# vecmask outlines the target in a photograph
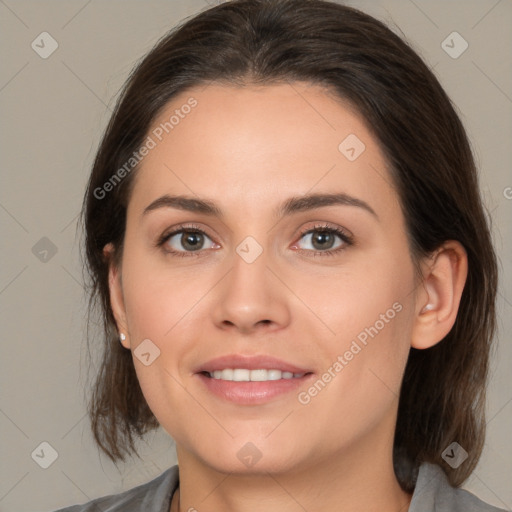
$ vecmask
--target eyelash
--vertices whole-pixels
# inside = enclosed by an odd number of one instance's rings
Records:
[[[354,244],[353,238],[345,231],[340,228],[328,225],[324,223],[322,224],[317,224],[312,227],[305,229],[300,232],[299,239],[300,240],[306,235],[316,232],[325,232],[337,235],[342,240],[343,244],[336,249],[331,249],[324,251],[301,249],[297,249],[297,252],[301,254],[305,253],[313,257],[335,256]]]
[[[324,224],[319,224],[300,232],[299,240],[308,234],[319,231],[337,235],[344,243],[340,248],[323,251],[315,251],[304,249],[298,249],[297,252],[302,253],[313,253],[313,257],[322,256],[335,256],[350,246],[354,244],[353,238],[346,232],[342,229]],[[187,225],[178,225],[172,232],[163,234],[157,241],[156,246],[160,248],[171,238],[175,235],[183,232],[204,234],[211,239],[211,237],[196,225],[191,224]],[[180,251],[165,249],[164,251],[168,254],[179,257],[185,257],[194,256],[204,251],[203,250],[195,251]]]

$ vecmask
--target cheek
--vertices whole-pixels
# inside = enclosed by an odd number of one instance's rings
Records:
[[[155,267],[154,263],[150,266],[140,265],[140,258],[135,266],[126,264],[124,283],[125,304],[132,346],[133,361],[138,380],[145,399],[161,425],[172,435],[183,437],[180,433],[183,423],[175,411],[189,411],[193,405],[188,394],[184,391],[186,374],[182,371],[193,351],[194,341],[198,337],[197,305],[206,292],[196,284],[199,280],[180,272],[165,272]],[[140,351],[137,346],[144,340],[150,340],[149,351],[158,354],[151,364],[145,365],[139,357]]]
[[[128,326],[134,365],[143,394],[150,408],[161,422],[174,425],[174,417],[166,412],[167,404],[173,404],[172,410],[181,410],[191,405],[183,402],[185,397],[181,388],[183,377],[181,370],[197,335],[198,323],[195,317],[198,304],[207,291],[200,288],[203,281],[184,272],[170,271],[156,265],[154,260],[150,261],[147,255],[139,254],[135,248],[123,263],[123,289]],[[143,343],[147,345],[150,356],[145,360],[141,357]],[[148,358],[151,364],[146,365]]]
[[[195,308],[211,287],[207,271],[200,278],[193,266],[172,268],[172,264],[157,256],[152,257],[143,251],[135,249],[125,263],[123,271],[123,288],[125,299],[125,305],[130,331],[138,339],[148,338],[158,340],[162,340],[172,338],[174,333],[183,330],[183,326],[193,317]]]
[[[308,295],[308,302],[323,322],[316,322],[322,336],[317,342],[324,359],[322,381],[328,381],[327,385],[319,384],[323,398],[318,399],[319,413],[341,404],[348,409],[371,415],[380,409],[384,410],[399,394],[401,380],[410,348],[410,337],[412,325],[414,273],[411,263],[406,258],[397,264],[396,259],[383,257],[375,262],[363,262],[359,265],[352,265],[351,270],[337,276],[316,280],[316,285]],[[320,406],[322,401],[331,403],[328,407]],[[311,394],[306,390],[308,395],[316,395],[317,391],[311,389]],[[305,402],[313,397],[305,396]]]
[[[396,339],[407,322],[403,323],[404,317],[403,311],[411,300],[414,283],[412,265],[406,257],[400,262],[389,253],[373,258],[362,258],[358,261],[351,261],[336,273],[331,271],[323,275],[305,276],[299,277],[295,289],[300,297],[304,297],[310,309],[315,315],[310,316],[313,322],[316,316],[316,324],[325,334],[324,339],[329,341],[329,333],[332,341],[327,344],[336,351],[342,349],[343,345],[356,338],[363,342],[378,335],[383,345],[389,342],[388,335],[394,330],[392,338]]]
[[[380,308],[377,301],[370,306],[361,302],[359,311],[354,303],[347,303],[346,331],[339,322],[336,337],[324,337],[326,361],[318,378],[309,388],[303,389],[297,399],[299,411],[302,411],[308,434],[315,438],[324,439],[325,443],[335,446],[344,442],[355,444],[383,423],[394,429],[394,415],[398,404],[401,382],[410,347],[407,337],[409,329],[409,314],[404,305],[393,302],[390,309],[388,301],[384,299]],[[368,321],[373,316],[376,321]],[[325,425],[331,426],[326,431]],[[381,313],[386,320],[380,318]]]

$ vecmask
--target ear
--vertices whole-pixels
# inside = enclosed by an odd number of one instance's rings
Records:
[[[416,308],[411,343],[412,347],[419,349],[430,348],[439,342],[449,333],[455,322],[464,286],[466,281],[468,268],[466,251],[458,241],[447,241],[429,257],[423,265],[423,281],[418,290],[416,304]]]
[[[122,286],[120,268],[115,265],[114,260],[114,246],[110,243],[103,248],[104,258],[108,261],[109,267],[108,275],[110,302],[119,335],[122,333],[125,334],[125,339],[121,341],[122,345],[129,350],[130,344],[127,325]]]

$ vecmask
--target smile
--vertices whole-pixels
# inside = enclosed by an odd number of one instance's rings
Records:
[[[295,373],[273,369],[251,369],[253,370],[237,368],[235,369],[227,368],[222,370],[216,370],[212,372],[204,372],[209,377],[218,380],[241,382],[256,382],[273,381],[283,379],[302,378],[306,373]]]

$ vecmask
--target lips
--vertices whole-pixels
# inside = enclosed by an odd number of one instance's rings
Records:
[[[194,374],[200,384],[201,388],[213,396],[234,404],[252,406],[264,404],[282,397],[290,400],[296,390],[315,378],[314,372],[306,368],[268,355],[234,355],[220,356],[197,367]],[[235,377],[235,373],[239,375],[234,378],[224,379],[223,377]],[[255,374],[257,379],[252,380]],[[246,379],[249,373],[250,378]]]
[[[262,355],[248,356],[236,354],[218,357],[205,363],[195,370],[195,373],[205,373],[212,374],[216,371],[221,371],[227,369],[235,369],[258,370],[262,369],[271,370],[278,370],[284,373],[301,374],[311,373],[312,370],[302,367],[296,365],[268,355]]]

